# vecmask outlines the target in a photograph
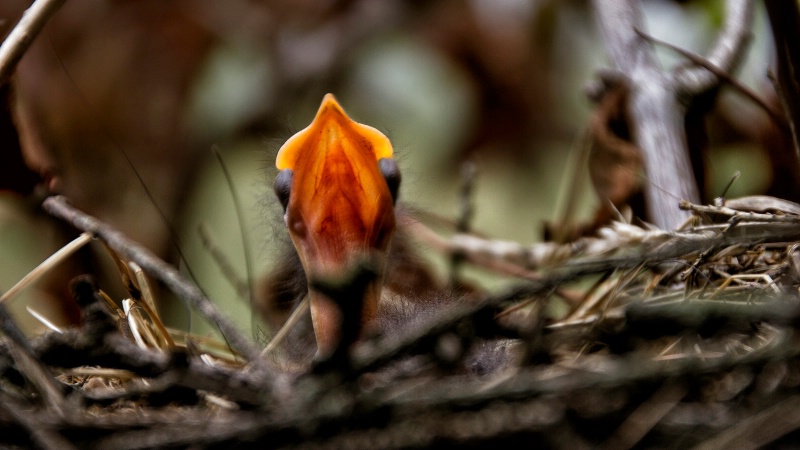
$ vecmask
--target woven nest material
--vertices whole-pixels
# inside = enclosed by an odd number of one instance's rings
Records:
[[[82,448],[232,447],[258,445],[271,447],[418,448],[463,445],[537,445],[560,448],[611,447],[746,448],[797,442],[800,423],[798,308],[800,216],[795,204],[761,198],[718,206],[680,205],[693,213],[693,220],[680,230],[670,232],[617,222],[597,236],[566,245],[544,244],[529,246],[459,235],[446,240],[447,251],[457,251],[469,261],[519,270],[529,279],[505,293],[490,295],[428,317],[398,334],[377,337],[301,371],[289,369],[227,334],[231,347],[177,335],[164,328],[145,299],[132,299],[121,310],[106,300],[88,276],[75,280],[72,291],[83,310],[83,327],[25,339],[0,303],[0,324],[5,338],[0,344],[0,444],[13,447]],[[105,242],[119,254],[122,243],[129,247],[125,257],[147,269],[153,262],[107,226],[71,208],[63,199],[48,199],[46,209]],[[199,298],[195,307],[224,322]],[[176,293],[196,294],[178,279]]]

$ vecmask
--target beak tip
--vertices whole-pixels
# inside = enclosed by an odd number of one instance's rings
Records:
[[[324,96],[318,114],[318,116],[326,112],[331,111],[336,111],[345,114],[342,108],[332,93],[329,93]]]

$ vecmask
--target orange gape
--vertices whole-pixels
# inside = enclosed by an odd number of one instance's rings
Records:
[[[381,160],[392,158],[392,147],[387,137],[374,128],[355,122],[349,118],[331,94],[326,94],[315,118],[309,126],[289,139],[278,152],[276,164],[281,173],[276,181],[276,190],[286,209],[286,224],[308,278],[335,278],[348,272],[359,259],[370,258],[378,260],[382,272],[387,248],[395,226],[393,189],[388,186]],[[330,298],[309,288],[312,320],[320,356],[329,355],[336,347],[342,335],[342,318],[340,309]],[[376,316],[380,295],[382,280],[378,279],[366,287],[361,298],[345,299],[362,302],[361,329],[367,328]],[[399,181],[399,173],[392,161],[392,166]]]

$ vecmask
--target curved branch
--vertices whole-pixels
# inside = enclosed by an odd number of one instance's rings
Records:
[[[139,264],[143,270],[169,287],[174,293],[187,302],[204,317],[217,327],[232,347],[239,351],[250,361],[257,361],[260,353],[253,343],[247,339],[225,315],[217,309],[211,301],[200,290],[197,286],[190,282],[172,266],[163,261],[150,251],[130,239],[117,230],[95,218],[84,213],[69,205],[62,196],[45,198],[43,208],[52,215],[68,222],[80,230],[91,233],[101,239],[120,255]]]
[[[753,0],[727,0],[725,6],[725,20],[722,29],[719,33],[716,41],[709,52],[706,58],[709,63],[727,73],[732,72],[743,58],[745,47],[750,39],[754,5]],[[679,70],[675,75],[679,92],[686,95],[696,95],[716,87],[721,81],[717,75],[702,67],[695,67],[690,69]]]
[[[24,13],[19,22],[0,46],[0,84],[4,84],[10,77],[20,60],[35,38],[41,31],[50,18],[63,4],[66,0],[37,0]]]

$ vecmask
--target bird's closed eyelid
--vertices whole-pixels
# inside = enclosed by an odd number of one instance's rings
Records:
[[[285,212],[287,211],[291,190],[293,175],[293,171],[290,169],[283,169],[277,174],[274,184],[274,191],[280,202]]]
[[[379,169],[386,182],[392,197],[394,204],[397,201],[401,179],[401,174],[397,164],[393,158],[381,158],[378,162]]]

